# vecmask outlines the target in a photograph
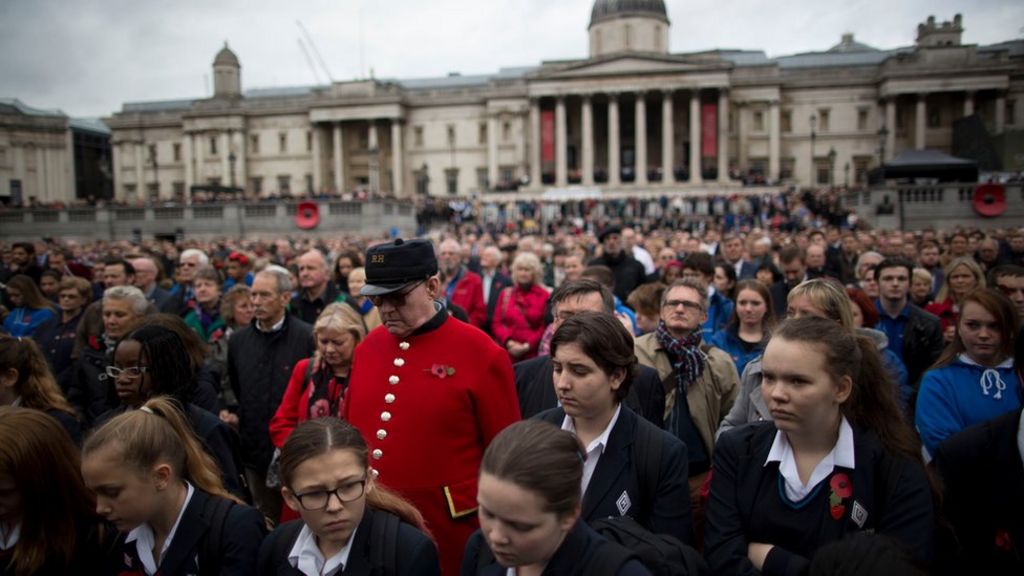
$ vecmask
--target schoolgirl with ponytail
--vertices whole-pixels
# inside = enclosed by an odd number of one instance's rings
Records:
[[[139,408],[116,416],[97,430],[86,440],[83,450],[82,472],[86,484],[96,495],[97,511],[121,531],[111,562],[114,573],[169,576],[192,574],[248,575],[254,573],[256,554],[266,529],[263,517],[224,489],[219,470],[192,432],[186,419],[173,400],[155,396]]]
[[[324,417],[300,422],[281,449],[280,467],[283,501],[302,518],[283,524],[266,538],[259,553],[259,574],[263,576],[280,575],[324,576],[386,574],[397,576],[428,576],[441,574],[436,547],[427,534],[422,515],[410,503],[376,483],[374,471],[368,465],[367,446],[359,430],[339,418]]]

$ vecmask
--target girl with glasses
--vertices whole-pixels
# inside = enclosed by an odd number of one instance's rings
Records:
[[[384,574],[426,576],[440,574],[436,548],[426,533],[422,517],[412,505],[374,482],[368,463],[367,445],[358,430],[338,418],[318,418],[302,422],[294,430],[281,450],[280,458],[283,499],[287,506],[298,513],[302,519],[283,524],[268,536],[260,548],[258,568],[261,576],[282,575],[331,576],[346,574]]]
[[[191,574],[252,575],[259,545],[265,533],[265,522],[259,512],[245,505],[224,489],[216,464],[206,453],[191,431],[185,417],[167,397],[149,399],[141,408],[118,415],[98,429],[86,442],[83,451],[82,471],[85,483],[96,495],[96,511],[121,532],[110,558],[110,572],[123,575],[172,576]]]

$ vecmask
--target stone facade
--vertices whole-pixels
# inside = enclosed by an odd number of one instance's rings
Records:
[[[932,18],[918,26],[915,45],[882,51],[859,43],[849,34],[830,50],[772,58],[759,51],[725,51],[673,54],[668,45],[670,21],[661,0],[596,0],[590,26],[591,57],[581,60],[544,62],[534,67],[503,69],[492,75],[409,80],[356,80],[303,88],[242,90],[240,60],[225,46],[214,60],[215,95],[210,99],[126,104],[107,121],[113,130],[115,196],[126,199],[186,197],[195,185],[239,186],[251,196],[307,192],[350,192],[357,189],[396,195],[467,195],[491,190],[563,188],[577,184],[606,192],[659,189],[674,192],[704,192],[739,187],[738,176],[800,185],[862,183],[869,169],[905,150],[924,148],[953,152],[953,123],[976,114],[991,140],[1024,127],[1024,40],[985,46],[961,45],[962,19],[939,24]],[[1004,158],[1005,169],[1020,170],[1022,159]]]
[[[41,110],[29,107],[16,100],[0,100],[0,196],[7,197],[14,203],[26,203],[32,198],[41,203],[65,201],[75,196],[74,187],[73,142],[68,117],[58,111]]]

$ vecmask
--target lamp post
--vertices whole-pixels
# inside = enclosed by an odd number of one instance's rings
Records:
[[[829,167],[829,183],[830,187],[834,187],[834,180],[835,162],[837,154],[833,146],[828,153]]]
[[[879,165],[880,167],[884,165],[885,154],[885,150],[887,138],[889,131],[884,124],[877,132],[879,139]]]
[[[850,183],[849,181],[850,163],[846,162],[844,166],[844,187],[849,188]]]
[[[812,187],[817,184],[815,165],[815,148],[816,134],[817,116],[812,113],[809,118],[810,128],[810,152],[809,175],[809,182]]]

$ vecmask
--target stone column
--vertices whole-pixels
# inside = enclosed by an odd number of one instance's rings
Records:
[[[781,129],[780,104],[778,100],[774,100],[770,101],[769,116],[769,180],[776,183],[780,177],[780,137]]]
[[[343,141],[343,130],[340,122],[336,122],[333,128],[333,151],[334,173],[334,187],[337,192],[344,192],[345,188],[344,160]]]
[[[38,146],[35,148],[36,166],[37,190],[36,195],[38,200],[44,202],[52,200],[52,196],[48,180],[49,174],[48,166],[46,164],[46,156],[44,146]]]
[[[748,108],[745,103],[737,103],[737,132],[738,154],[738,166],[741,172],[746,172],[749,166],[748,131],[747,112]]]
[[[194,171],[195,166],[193,159],[193,146],[194,138],[192,134],[186,133],[182,140],[182,161],[184,165],[185,183],[185,189],[184,191],[186,202],[191,203],[191,187],[195,184],[196,178]]]
[[[975,101],[974,103],[975,92],[970,90],[965,92],[964,109],[963,114],[964,118],[973,114],[975,110]]]
[[[609,186],[618,186],[621,184],[620,177],[621,172],[620,161],[620,135],[618,98],[617,94],[611,93],[608,96],[609,100],[608,105],[608,182]]]
[[[488,185],[489,189],[493,190],[498,182],[499,163],[498,162],[498,123],[496,118],[492,116],[488,118],[487,123],[488,164]]]
[[[726,89],[719,89],[718,124],[718,183],[728,183],[730,180],[728,172],[728,146],[729,134],[728,130],[729,116],[729,104],[728,93]]]
[[[926,147],[926,94],[918,94],[916,103],[915,126],[915,149],[921,150]]]
[[[134,143],[135,161],[136,198],[146,198],[144,174],[144,165],[143,142],[138,141]]]
[[[884,160],[888,161],[895,156],[895,147],[897,126],[896,125],[896,103],[894,95],[886,100],[885,121],[884,125],[888,132],[886,136],[885,151],[885,156]]]
[[[1006,108],[1005,99],[1005,95],[999,94],[995,101],[995,134],[999,134],[1003,133],[1005,126],[1005,114]]]
[[[690,184],[696,184],[702,183],[701,148],[701,129],[700,106],[700,94],[698,90],[691,91],[690,102],[690,156],[689,160]]]
[[[244,191],[247,187],[247,164],[246,141],[246,135],[244,131],[233,132],[234,145],[233,149],[236,156],[235,173],[236,186],[241,187]]]
[[[218,150],[221,160],[221,185],[225,186],[229,186],[231,181],[231,166],[229,160],[229,156],[231,151],[230,132],[224,131],[219,136]]]
[[[534,97],[530,103],[530,181],[530,186],[534,188],[538,188],[542,186],[541,158],[541,151],[540,100]]]
[[[646,109],[645,92],[636,92],[635,113],[635,184],[639,186],[647,185],[648,181],[647,176],[647,142],[646,119]]]
[[[392,192],[397,197],[403,196],[404,188],[404,172],[403,155],[404,149],[403,144],[402,123],[400,119],[393,119],[391,122],[392,165]]]
[[[582,141],[582,184],[586,186],[592,186],[594,183],[594,141],[593,118],[592,99],[590,95],[584,95],[582,98],[581,113]]]
[[[673,93],[670,89],[663,92],[662,105],[662,167],[663,171],[662,184],[667,185],[675,184],[674,167],[674,130],[673,107]]]
[[[323,178],[323,158],[322,133],[318,124],[312,123],[311,127],[312,149],[312,175],[314,191],[318,194],[322,192],[324,187]]]
[[[555,118],[556,124],[555,147],[556,172],[555,181],[556,187],[567,187],[567,133],[565,99],[562,95],[556,98],[556,111]]]

